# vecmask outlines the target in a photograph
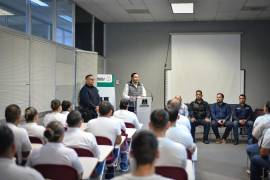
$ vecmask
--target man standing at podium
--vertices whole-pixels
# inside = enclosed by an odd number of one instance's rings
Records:
[[[129,105],[128,110],[132,112],[135,112],[136,98],[139,97],[146,96],[146,91],[142,83],[139,82],[139,74],[137,73],[132,73],[130,82],[128,82],[125,86],[123,93],[123,97],[127,99],[129,99]]]

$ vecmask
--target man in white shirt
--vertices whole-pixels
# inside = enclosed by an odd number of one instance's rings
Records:
[[[169,115],[170,127],[166,132],[166,137],[175,142],[184,145],[187,150],[192,153],[195,151],[196,147],[197,146],[193,143],[193,139],[190,132],[185,126],[181,125],[176,126],[176,120],[179,118],[178,113],[178,109],[174,108],[167,107],[166,109]]]
[[[186,166],[187,154],[186,149],[182,144],[174,142],[166,137],[165,137],[167,129],[168,129],[170,125],[169,120],[169,114],[163,109],[157,109],[159,110],[155,110],[151,113],[149,127],[151,131],[155,134],[158,139],[159,147],[159,151],[160,155],[155,164],[155,166],[168,166],[185,168]]]
[[[107,101],[103,101],[100,105],[99,107],[99,111],[100,117],[93,119],[87,123],[87,127],[84,131],[91,132],[94,136],[98,137],[97,136],[105,137],[111,140],[113,146],[120,144],[122,139],[121,134],[121,123],[112,118],[113,112],[114,112],[114,108],[111,104],[111,103]],[[109,165],[107,165],[107,169],[106,178],[112,178],[114,175],[114,170],[113,163]],[[115,156],[117,153],[118,155],[119,149],[116,149],[114,152]],[[116,155],[114,159],[118,158]]]
[[[132,112],[136,111],[135,110],[135,106],[136,98],[139,97],[146,96],[146,91],[142,83],[138,81],[140,80],[139,75],[138,73],[132,73],[131,76],[131,81],[126,84],[124,89],[123,92],[123,98],[125,98],[129,100],[129,105],[128,110]]]
[[[187,105],[182,102],[182,97],[179,95],[178,95],[173,98],[178,100],[180,104],[179,113],[180,115],[188,117],[189,114]]]
[[[1,125],[0,128],[0,173],[1,179],[6,180],[19,180],[17,179],[24,180],[44,180],[44,178],[36,171],[35,170],[28,167],[17,166],[13,158],[16,153],[16,150],[14,140],[14,136],[12,131],[9,127],[5,125]]]
[[[260,180],[263,170],[266,171],[266,175],[268,175],[267,170],[269,170],[270,168],[270,128],[268,128],[265,132],[262,138],[260,145],[260,155],[254,155],[254,156],[251,160],[250,172],[251,172],[250,176],[250,180]]]
[[[154,168],[155,161],[158,157],[159,156],[158,147],[158,143],[156,138],[155,135],[148,131],[140,131],[139,133],[135,134],[132,141],[131,148],[130,156],[135,159],[135,162],[136,166],[133,172],[114,178],[116,180],[142,180],[140,179],[147,180],[166,180],[167,178],[155,174],[155,166]]]
[[[44,138],[43,134],[45,130],[45,127],[43,126],[38,125],[37,123],[39,119],[38,118],[38,114],[37,110],[33,107],[29,107],[25,109],[25,111],[24,115],[26,123],[22,124],[20,127],[24,128],[27,132],[29,137],[35,137],[39,138],[42,142],[44,142]]]
[[[89,132],[85,132],[80,129],[81,123],[82,125],[83,120],[79,111],[71,111],[67,117],[67,120],[68,128],[66,132],[62,143],[69,147],[77,147],[87,149],[91,151],[95,157],[99,158],[100,153],[96,140],[95,136],[91,133]]]
[[[136,129],[140,129],[142,126],[142,125],[139,121],[135,113],[128,111],[129,100],[127,99],[121,99],[120,104],[120,110],[115,111],[114,113],[114,117],[121,119],[126,123],[128,123],[133,124]]]
[[[43,122],[44,126],[46,126],[52,121],[58,121],[62,123],[65,128],[66,126],[66,116],[63,114],[61,114],[62,109],[61,106],[61,102],[57,99],[55,99],[51,101],[51,106],[52,112],[45,115]]]
[[[259,153],[259,145],[261,142],[261,138],[262,140],[263,135],[268,128],[270,128],[270,101],[267,101],[264,107],[264,112],[266,113],[262,116],[257,117],[256,121],[256,125],[253,130],[252,133],[253,137],[258,140],[258,143],[254,144],[247,145],[247,146],[246,150],[249,157],[251,159],[254,155],[258,155]]]
[[[67,117],[70,111],[72,111],[72,103],[70,101],[64,100],[63,99],[61,106],[62,106],[62,110],[61,114],[65,115],[65,116],[67,120]]]
[[[25,164],[25,163],[30,152],[32,148],[31,145],[28,135],[27,131],[24,129],[16,126],[20,123],[21,119],[21,111],[19,106],[14,104],[12,104],[8,106],[7,107],[5,111],[5,116],[7,124],[7,125],[12,131],[14,135],[15,139],[15,143],[17,154],[17,160],[18,164]]]

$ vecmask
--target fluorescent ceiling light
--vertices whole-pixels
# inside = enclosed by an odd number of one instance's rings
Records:
[[[40,0],[30,0],[33,4],[44,7],[48,7],[48,4]]]
[[[4,10],[0,8],[0,16],[9,16],[14,15],[14,14],[8,11]]]
[[[173,13],[191,13],[195,12],[193,10],[193,5],[195,4],[191,3],[171,3],[171,8],[172,6]]]
[[[64,15],[60,15],[58,16],[67,21],[72,22],[72,18],[70,16]]]

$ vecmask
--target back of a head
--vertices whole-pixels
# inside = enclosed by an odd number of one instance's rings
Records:
[[[59,142],[60,138],[64,135],[64,127],[61,122],[57,121],[51,121],[47,126],[45,131],[44,132],[44,137],[50,142]]]
[[[129,104],[129,100],[124,98],[125,99],[121,99],[120,104],[120,109],[127,109]]]
[[[165,111],[167,110],[161,109],[156,109],[158,110],[154,110],[151,114],[150,117],[151,125],[156,129],[162,130],[165,129],[169,120],[169,114]]]
[[[51,101],[51,108],[53,111],[57,111],[61,105],[61,104],[60,100],[56,99],[55,99]]]
[[[1,125],[0,128],[0,156],[5,156],[5,155],[10,147],[11,147],[13,143],[14,145],[14,136],[12,131],[9,127],[5,125]]]
[[[173,123],[176,122],[177,118],[178,118],[178,114],[179,110],[177,108],[173,107],[167,106],[165,110],[168,112],[169,116],[169,121]]]
[[[109,101],[102,101],[100,105],[99,106],[99,112],[101,116],[105,116],[109,114],[111,110],[113,112],[114,111],[114,107],[112,105]]]
[[[179,110],[181,106],[181,104],[179,100],[175,98],[172,99],[167,102],[167,106],[169,106],[173,108],[175,108]]]
[[[33,122],[35,117],[38,113],[36,109],[33,107],[29,107],[25,109],[25,114],[24,115],[26,122],[29,122],[27,123],[32,122]]]
[[[5,117],[7,122],[11,123],[15,123],[17,119],[21,116],[21,110],[19,106],[15,104],[10,104],[12,105],[7,106],[5,110]]]
[[[150,164],[154,164],[153,163],[157,156],[158,146],[158,142],[154,134],[148,131],[144,130],[140,131],[133,136],[131,147],[132,156],[135,158],[137,166]]]
[[[72,104],[70,101],[64,100],[62,102],[62,111],[68,111]]]
[[[267,112],[270,113],[270,101],[267,101],[265,105]]]
[[[74,110],[70,112],[67,117],[67,123],[69,127],[75,127],[82,121],[82,117],[80,112],[75,110]]]

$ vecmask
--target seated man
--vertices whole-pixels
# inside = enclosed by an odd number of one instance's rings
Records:
[[[190,131],[183,125],[176,125],[176,122],[179,117],[178,114],[178,109],[174,108],[167,107],[166,110],[169,114],[170,127],[169,128],[166,132],[166,137],[175,142],[184,145],[187,150],[192,153],[195,151],[196,147],[196,146],[193,142],[193,140]]]
[[[95,136],[100,136],[105,137],[111,140],[113,146],[118,145],[120,144],[122,139],[121,134],[121,123],[112,118],[113,112],[114,112],[114,108],[111,104],[111,103],[107,101],[103,101],[100,105],[99,108],[99,113],[101,115],[97,118],[90,121],[88,121],[86,130],[84,131],[90,132]],[[113,168],[114,163],[107,165],[107,169],[106,178],[112,178],[114,175],[114,166]],[[119,150],[119,149],[115,149],[114,153],[115,159],[119,158],[117,157]]]
[[[64,137],[63,144],[70,147],[77,147],[87,149],[91,151],[95,157],[99,158],[100,151],[99,150],[96,140],[95,136],[91,133],[89,132],[85,132],[80,129],[81,123],[82,125],[83,120],[79,111],[72,111],[68,114],[67,119],[68,128],[67,130]]]
[[[13,158],[16,153],[15,142],[14,136],[13,133],[9,127],[5,125],[1,125],[0,128],[0,169],[1,179],[6,180],[16,180],[20,179],[29,180],[44,180],[44,178],[35,170],[28,167],[17,166],[14,162]]]
[[[169,115],[165,110],[161,109],[157,110],[154,110],[151,114],[150,119],[149,128],[156,136],[158,140],[159,146],[159,157],[156,162],[154,166],[167,166],[180,167],[185,169],[186,165],[187,155],[186,149],[182,144],[174,142],[166,137],[165,136],[166,132],[169,127]]]
[[[180,115],[188,117],[189,115],[188,109],[187,105],[182,102],[182,97],[179,95],[178,95],[173,98],[178,100],[180,104],[179,113]]]
[[[270,101],[267,101],[267,102],[264,107],[265,114],[261,116],[257,117],[256,122],[256,126],[254,126],[254,128],[252,132],[253,137],[257,140],[258,140],[258,143],[254,144],[251,144],[247,145],[247,153],[250,159],[255,155],[258,155],[259,153],[259,146],[261,143],[263,135],[268,128],[270,128]]]
[[[32,147],[29,139],[27,131],[24,129],[16,126],[20,123],[21,119],[21,111],[19,106],[14,104],[10,104],[12,105],[7,106],[5,112],[5,114],[7,125],[12,131],[14,135],[15,140],[16,152],[17,158],[16,160],[18,164],[25,164],[28,156],[31,151]]]
[[[231,112],[230,106],[226,103],[223,102],[224,96],[222,93],[218,93],[216,99],[217,97],[217,103],[214,103],[211,107],[211,125],[216,137],[216,143],[220,144],[221,143],[226,143],[226,140],[232,129],[233,125],[231,121],[230,122]],[[221,140],[219,132],[218,127],[226,127],[226,128]]]
[[[139,121],[135,113],[134,113],[130,111],[128,111],[129,101],[128,99],[121,99],[120,104],[120,110],[115,111],[114,113],[114,117],[121,119],[125,122],[133,124],[136,129],[140,129],[142,126],[142,125]]]
[[[252,129],[253,125],[252,116],[252,108],[244,102],[246,102],[246,96],[243,94],[242,93],[239,97],[239,103],[234,109],[232,115],[233,127],[234,139],[234,143],[236,146],[239,142],[239,138],[238,129],[240,125],[242,127],[245,126],[247,127],[248,135],[248,144],[251,144],[252,142]]]
[[[195,101],[191,102],[190,106],[189,107],[189,113],[191,124],[191,132],[193,139],[194,143],[195,141],[195,134],[196,126],[203,125],[204,129],[203,137],[203,141],[205,144],[209,144],[208,137],[210,129],[210,111],[208,103],[202,99],[203,95],[201,90],[197,90],[196,93],[196,97]]]
[[[167,178],[160,176],[155,174],[155,166],[154,168],[155,161],[158,157],[159,156],[158,149],[158,143],[156,138],[151,132],[147,131],[139,131],[141,132],[135,134],[132,141],[131,148],[130,156],[135,160],[135,168],[133,172],[114,178],[116,180],[124,180],[128,179],[133,180],[138,180],[142,179],[147,180],[166,180]]]
[[[260,155],[255,155],[251,160],[250,172],[251,172],[250,176],[250,180],[260,180],[262,175],[263,169],[265,170],[269,170],[270,168],[270,128],[268,128],[264,134],[262,140],[260,144]],[[268,175],[267,172],[266,175]]]

